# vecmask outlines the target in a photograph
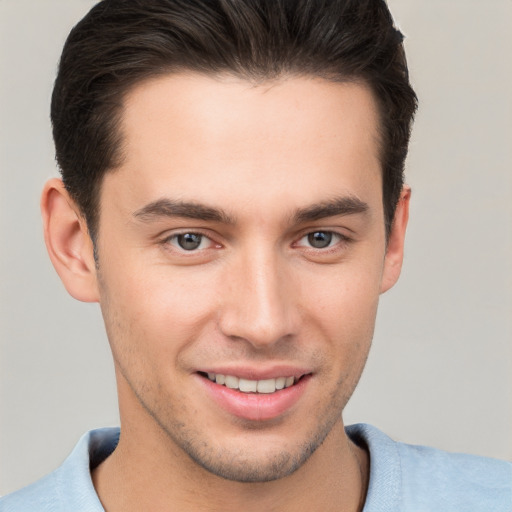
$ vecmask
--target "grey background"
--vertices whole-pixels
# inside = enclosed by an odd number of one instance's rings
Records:
[[[396,21],[405,34],[412,79],[421,100],[408,163],[408,181],[413,187],[412,209],[404,271],[398,286],[382,298],[373,350],[361,383],[346,411],[346,422],[364,421],[374,423],[396,439],[453,450],[512,459],[512,58],[512,0],[389,0]],[[118,423],[112,364],[97,305],[81,304],[68,297],[47,259],[41,232],[38,203],[43,181],[56,174],[48,115],[51,88],[59,53],[68,31],[94,2],[87,0],[0,0],[0,366],[0,494],[8,493],[57,467],[86,429]]]

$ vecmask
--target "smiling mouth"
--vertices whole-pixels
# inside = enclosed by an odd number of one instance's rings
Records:
[[[300,381],[305,375],[298,377],[291,376],[287,377],[281,377],[258,380],[252,380],[229,375],[210,373],[198,372],[202,377],[206,378],[215,383],[222,386],[245,393],[252,393],[271,394],[290,387]]]

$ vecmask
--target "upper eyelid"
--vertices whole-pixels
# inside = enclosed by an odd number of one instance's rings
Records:
[[[185,231],[171,232],[173,233],[166,232],[156,237],[159,244],[165,245],[165,244],[169,243],[174,239],[181,235],[190,234],[195,234],[210,239],[212,238],[199,231],[195,230],[183,230]]]
[[[175,240],[173,244],[173,238],[174,238],[180,235],[180,233],[170,235],[162,239],[158,244],[161,248],[172,255],[177,256],[181,258],[190,258],[197,257],[212,248],[213,242],[210,240],[209,246],[205,248],[200,249],[200,248],[189,250],[180,247]]]
[[[339,229],[331,228],[309,228],[298,231],[294,238],[297,240],[299,240],[310,234],[317,233],[317,232],[330,233],[338,236],[343,239],[348,240],[351,238],[350,235],[343,232]],[[348,228],[347,231],[351,231]]]
[[[184,229],[177,228],[171,232],[167,231],[157,237],[160,239],[160,243],[165,243],[178,236],[186,234],[196,234],[204,237],[210,240],[211,243],[218,245],[225,245],[224,242],[219,242],[216,238],[222,238],[211,234],[209,230],[205,230],[200,228]],[[292,246],[308,235],[318,232],[330,233],[340,238],[342,242],[348,242],[352,240],[350,236],[336,229],[330,228],[308,228],[300,231],[293,236]]]
[[[188,234],[196,234],[207,238],[213,241],[212,234],[200,228],[186,229],[182,229],[178,228],[173,230],[167,230],[160,234],[157,238],[161,238],[162,243],[163,242],[178,236]]]
[[[304,233],[298,237],[298,241],[310,235],[317,233],[323,233],[330,234],[344,238],[344,235],[336,231],[331,230],[327,230],[317,229],[316,230],[308,231]]]
[[[304,225],[296,229],[296,233],[301,233],[305,234],[322,231],[336,233],[345,236],[350,237],[350,233],[355,233],[354,229],[353,229],[348,225],[346,223],[340,224],[336,222],[324,222],[326,223],[310,224]]]

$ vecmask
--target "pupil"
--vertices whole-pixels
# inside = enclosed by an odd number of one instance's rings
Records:
[[[182,235],[178,235],[177,239],[179,246],[185,250],[193,250],[199,247],[202,239],[202,235],[191,233],[187,233]]]
[[[317,248],[324,248],[329,246],[331,242],[332,238],[332,233],[324,232],[315,232],[308,235],[308,241],[312,247]]]

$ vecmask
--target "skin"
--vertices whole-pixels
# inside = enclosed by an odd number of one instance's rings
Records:
[[[49,254],[68,291],[79,300],[100,302],[114,358],[118,389],[122,434],[116,451],[92,473],[95,487],[106,510],[215,510],[242,507],[246,510],[362,510],[370,465],[364,448],[354,446],[344,432],[342,412],[360,377],[371,344],[379,296],[396,282],[400,272],[410,192],[404,187],[389,240],[385,236],[376,106],[370,91],[362,85],[333,83],[319,79],[290,77],[257,85],[232,77],[210,77],[194,74],[175,74],[140,83],[126,96],[123,120],[124,161],[120,168],[106,175],[101,188],[97,265],[84,219],[58,179],[48,182],[41,202]],[[236,417],[211,400],[199,371],[275,370],[281,366],[299,368],[309,376],[298,401],[274,418],[263,420]],[[191,252],[180,248],[183,233],[202,234],[201,245]],[[332,240],[325,248],[312,248],[310,233],[332,234]]]

